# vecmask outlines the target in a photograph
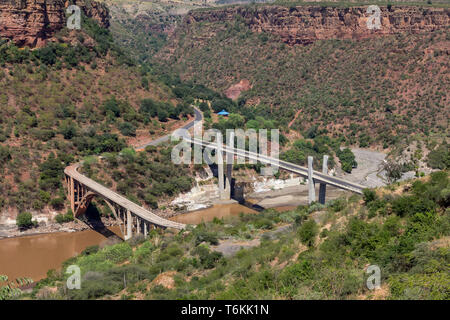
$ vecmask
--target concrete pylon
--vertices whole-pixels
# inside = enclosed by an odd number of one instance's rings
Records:
[[[125,236],[125,240],[127,240],[131,238],[132,236],[132,218],[131,213],[128,209],[127,211],[126,222],[127,231]]]
[[[324,183],[320,183],[319,192],[319,203],[324,204],[325,204],[326,196],[326,184]],[[323,164],[322,171],[324,174],[328,174],[328,168],[327,164],[328,160],[328,155],[324,155],[323,160]]]
[[[313,175],[313,158],[312,156],[308,156],[308,203],[310,204],[315,201],[315,186],[312,175]]]
[[[225,198],[224,177],[224,165],[223,156],[222,139],[222,135],[219,131],[219,133],[217,133],[217,141],[216,160],[218,168],[218,177],[219,197],[222,200],[226,199]]]
[[[136,217],[136,233],[139,234],[141,233],[141,221],[139,217]]]
[[[230,132],[228,144],[228,148],[233,150],[233,152],[230,152],[226,154],[226,169],[225,190],[225,194],[224,196],[226,200],[230,200],[231,198],[231,192],[232,172],[232,167],[234,159],[234,132]]]
[[[144,236],[146,239],[148,232],[148,230],[147,223],[148,222],[144,221]]]

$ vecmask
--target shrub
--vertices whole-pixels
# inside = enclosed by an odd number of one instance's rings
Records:
[[[16,222],[17,226],[21,229],[25,229],[29,228],[33,226],[32,218],[32,214],[28,212],[22,212],[24,213],[20,213],[17,215]]]
[[[71,209],[68,209],[67,213],[65,214],[58,214],[55,218],[56,222],[61,224],[64,223],[69,222],[74,220],[73,213]]]
[[[203,245],[199,245],[194,249],[193,254],[195,254],[199,256],[201,265],[206,269],[210,269],[214,267],[217,262],[222,258],[222,254],[218,252],[214,251],[211,252],[207,247]]]
[[[128,122],[123,122],[119,125],[119,129],[122,134],[126,136],[136,136],[136,127],[132,124]]]
[[[254,223],[255,228],[260,229],[272,229],[273,227],[273,223],[270,219],[266,218],[261,218],[257,220]]]
[[[203,242],[205,242],[209,243],[213,245],[217,245],[218,243],[218,238],[216,234],[203,230],[199,229],[194,231],[195,237],[195,244],[197,245]]]
[[[416,197],[417,196],[403,196],[395,199],[392,203],[392,212],[401,217],[408,216],[412,215],[419,212],[424,213],[428,211],[433,211],[435,208],[435,203],[429,199]]]
[[[128,258],[132,256],[133,252],[132,249],[128,243],[123,243],[112,246],[104,248],[100,253],[104,258],[105,259],[109,260],[114,263],[118,263],[122,262]]]
[[[309,220],[302,224],[298,231],[298,235],[300,239],[303,243],[309,247],[310,247],[314,246],[315,242],[315,237],[317,236],[318,232],[318,227],[315,221],[313,220]]]
[[[376,198],[376,192],[374,190],[366,188],[366,189],[363,190],[363,198],[366,204],[367,204],[375,200]]]
[[[86,248],[86,249],[81,252],[81,255],[89,255],[97,253],[99,250],[99,246],[97,245],[92,245],[94,246],[90,246]]]

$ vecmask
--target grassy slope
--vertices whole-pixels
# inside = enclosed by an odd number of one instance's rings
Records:
[[[449,45],[450,37],[447,29],[430,34],[389,36],[360,41],[338,40],[318,41],[309,46],[289,47],[271,35],[254,33],[238,19],[233,23],[205,23],[189,25],[179,29],[168,49],[159,55],[167,58],[167,65],[183,77],[212,87],[223,92],[232,85],[243,79],[249,79],[254,88],[242,95],[247,106],[257,105],[262,115],[279,119],[286,125],[293,119],[296,112],[301,111],[291,127],[303,132],[310,126],[315,124],[335,135],[345,135],[351,144],[359,141],[386,146],[404,141],[406,137],[415,134],[428,134],[434,131],[440,134],[448,132],[449,109],[447,107],[449,98],[445,88],[449,86],[448,69],[448,56],[445,50]]]
[[[268,211],[255,215],[246,215],[199,225],[194,229],[177,234],[153,231],[147,239],[138,238],[100,250],[96,247],[87,249],[83,254],[67,261],[64,265],[76,264],[81,267],[83,278],[81,290],[62,290],[65,274],[53,272],[34,289],[33,298],[108,299],[332,299],[449,299],[450,284],[448,278],[450,261],[449,248],[450,224],[449,172],[438,172],[427,178],[380,189],[375,192],[367,192],[364,198],[353,196],[329,202],[325,207],[316,204],[283,213]],[[257,245],[252,248],[242,250],[232,257],[224,257],[212,250],[218,242],[225,241]],[[367,289],[365,268],[372,264],[379,265],[382,274],[381,290],[372,292]],[[38,291],[44,286],[56,286],[60,289],[49,295]],[[127,286],[124,290],[124,276],[127,280]]]

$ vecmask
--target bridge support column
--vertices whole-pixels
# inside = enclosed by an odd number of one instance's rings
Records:
[[[71,208],[74,215],[75,215],[75,206],[74,189],[74,180],[71,176],[70,179],[70,194]]]
[[[144,236],[146,239],[148,232],[148,228],[147,223],[148,222],[144,221]]]
[[[217,140],[217,147],[218,145],[216,156],[216,160],[218,168],[218,180],[219,196],[220,200],[222,200],[226,199],[225,189],[224,182],[224,161],[223,157],[222,138],[222,134],[218,133],[216,138]]]
[[[137,234],[141,234],[141,219],[138,217],[136,217],[136,232]]]
[[[232,169],[234,157],[234,152],[230,153],[227,153],[226,156],[226,173],[225,171],[226,176],[225,181],[225,200],[230,200],[231,198],[231,193],[232,173]],[[228,144],[228,147],[233,150],[234,150],[234,132],[230,132]]]
[[[319,203],[324,204],[325,204],[326,196],[326,184],[324,183],[320,183],[319,192]],[[322,171],[324,174],[328,174],[328,169],[327,165],[328,159],[328,155],[324,155],[323,160],[323,164]]]
[[[310,204],[315,201],[315,185],[313,179],[313,158],[312,156],[308,156],[308,203]]]
[[[125,240],[127,240],[131,238],[132,236],[132,218],[131,213],[128,209],[127,211],[126,216],[126,227],[127,231],[125,236]]]

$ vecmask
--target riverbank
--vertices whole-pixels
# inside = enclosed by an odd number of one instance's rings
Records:
[[[97,229],[101,229],[107,227],[112,227],[120,225],[120,221],[118,221],[113,218],[108,218],[102,217],[100,221],[93,221],[88,224],[82,221],[76,220],[69,222],[61,224],[54,222],[39,222],[38,226],[29,229],[23,230],[19,230],[15,223],[4,224],[0,225],[0,239],[21,237],[26,236],[40,235],[65,232],[66,233],[78,232],[88,230]]]

